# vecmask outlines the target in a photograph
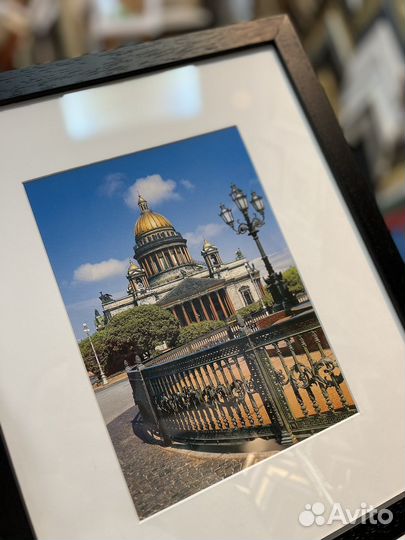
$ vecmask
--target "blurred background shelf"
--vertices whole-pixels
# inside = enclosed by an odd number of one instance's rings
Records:
[[[8,70],[80,55],[93,51],[115,48],[127,43],[149,41],[162,37],[284,13],[290,16],[341,124],[342,128],[362,170],[375,194],[380,209],[399,249],[405,260],[405,183],[404,179],[405,149],[404,131],[405,119],[405,0],[400,0],[0,0],[0,70]]]

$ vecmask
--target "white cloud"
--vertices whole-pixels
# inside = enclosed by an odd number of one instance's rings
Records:
[[[181,180],[180,182],[184,188],[190,191],[194,190],[195,188],[195,186],[191,181],[187,180]]]
[[[207,224],[198,226],[194,232],[189,232],[183,235],[187,239],[189,244],[191,247],[196,246],[202,246],[204,239],[210,240],[215,237],[220,235],[226,228],[224,224],[216,223],[209,223]]]
[[[76,269],[74,271],[73,278],[75,282],[98,282],[115,276],[124,275],[128,265],[128,258],[121,261],[116,259],[110,259],[97,263],[86,263],[81,265]]]
[[[269,258],[271,263],[273,267],[276,272],[283,272],[290,267],[295,265],[295,264],[288,249],[284,249],[284,250],[272,253],[269,253]],[[261,272],[262,276],[267,275],[267,271],[261,258],[257,258],[252,261],[257,269]]]
[[[156,205],[164,201],[180,199],[180,195],[176,191],[176,182],[170,179],[164,180],[158,173],[144,178],[138,178],[134,183],[127,191],[124,198],[126,204],[131,208],[136,209],[138,201],[138,194],[140,194],[147,200],[150,205]]]
[[[66,307],[70,312],[78,312],[78,313],[91,311],[91,310],[99,308],[100,300],[97,298],[90,298],[90,299],[79,301],[71,304],[67,304]]]
[[[99,193],[104,196],[111,197],[122,190],[128,177],[121,173],[114,173],[107,176],[104,180],[99,189]]]
[[[87,312],[88,315],[90,309],[90,312],[92,314],[94,309],[101,311],[101,303],[99,297],[90,298],[85,300],[78,301],[67,305],[66,304],[66,308],[71,312]],[[122,298],[126,293],[122,290],[110,293],[113,298]]]

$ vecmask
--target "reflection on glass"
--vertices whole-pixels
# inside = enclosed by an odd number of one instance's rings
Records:
[[[162,124],[174,118],[181,119],[199,116],[201,109],[201,95],[199,73],[195,66],[186,66],[174,70],[120,83],[120,93],[117,93],[113,84],[64,95],[60,101],[65,126],[69,136],[75,139],[84,139],[125,128],[136,123],[137,127],[157,123]]]

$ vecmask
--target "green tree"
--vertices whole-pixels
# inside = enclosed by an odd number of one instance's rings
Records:
[[[242,316],[243,318],[248,317],[257,313],[263,310],[263,306],[261,302],[256,302],[238,310],[238,314]],[[272,295],[267,291],[263,297],[264,304],[268,307],[272,306],[274,302]]]
[[[169,346],[174,344],[179,334],[179,324],[176,318],[167,310],[155,305],[141,305],[125,311],[113,317],[106,328],[106,345],[110,355],[118,354],[133,360],[135,355],[140,355],[143,359],[154,353],[155,347],[165,341]]]
[[[176,346],[180,346],[190,342],[199,337],[215,330],[226,326],[226,323],[223,321],[200,321],[202,322],[193,323],[187,326],[180,329],[180,333],[177,339]]]
[[[238,310],[238,314],[242,317],[245,318],[255,314],[256,313],[260,312],[263,308],[261,304],[262,303],[257,302],[243,307]]]
[[[106,343],[106,335],[105,331],[99,331],[91,336],[93,343],[95,349],[101,365],[104,371],[108,372],[107,365],[109,359],[109,355]],[[79,342],[79,348],[87,370],[94,373],[95,375],[99,375],[99,369],[88,337]]]
[[[285,281],[289,290],[293,293],[305,292],[305,289],[300,276],[296,267],[293,266],[284,271],[282,275]]]

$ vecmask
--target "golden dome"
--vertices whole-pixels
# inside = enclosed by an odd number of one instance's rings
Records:
[[[154,231],[160,229],[169,228],[173,229],[174,228],[171,222],[165,217],[149,209],[147,202],[140,194],[138,200],[138,205],[141,211],[141,215],[138,220],[135,226],[135,236],[138,237],[143,235]]]
[[[208,251],[214,249],[218,249],[212,243],[205,239],[204,242],[203,247],[203,251]]]

